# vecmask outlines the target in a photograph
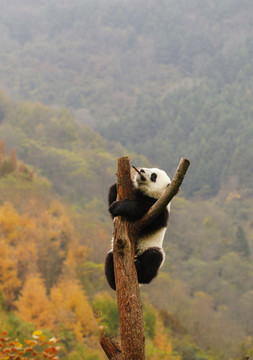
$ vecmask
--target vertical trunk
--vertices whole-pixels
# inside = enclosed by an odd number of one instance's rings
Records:
[[[126,360],[145,360],[145,344],[144,327],[142,311],[142,306],[136,270],[134,262],[135,248],[135,241],[129,222],[122,217],[117,217],[114,222],[114,262],[117,293],[117,298],[120,321],[120,329],[122,353],[120,358]],[[128,157],[123,157],[118,160],[118,180],[117,184],[118,192],[118,200],[129,199],[133,199],[134,195],[130,173],[130,162]]]
[[[134,224],[129,223],[124,217],[116,217],[114,220],[114,245],[113,249],[114,265],[116,284],[116,290],[120,323],[121,347],[113,340],[101,334],[100,343],[108,358],[112,360],[145,360],[145,344],[144,327],[142,311],[142,306],[136,270],[134,262],[136,237],[140,230],[152,222],[167,205],[178,191],[183,180],[190,163],[187,159],[182,158],[176,172],[170,185],[162,196],[149,210],[142,218]],[[134,199],[134,194],[130,171],[130,162],[128,157],[118,158],[118,177],[117,186],[118,196],[117,200],[130,199]]]

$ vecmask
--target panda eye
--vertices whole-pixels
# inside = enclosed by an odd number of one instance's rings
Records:
[[[157,174],[156,173],[152,173],[151,176],[151,178],[150,178],[152,182],[156,182],[157,176]]]
[[[140,169],[140,172],[146,173],[145,172],[143,169]]]

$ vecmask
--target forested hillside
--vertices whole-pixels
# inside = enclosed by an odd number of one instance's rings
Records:
[[[78,360],[83,358],[98,360],[104,358],[97,345],[99,325],[117,337],[118,325],[115,296],[107,287],[103,272],[103,261],[110,244],[112,225],[107,210],[107,189],[115,179],[117,157],[128,154],[135,166],[156,166],[166,169],[171,177],[181,156],[190,158],[191,164],[179,195],[173,201],[170,222],[165,241],[166,261],[158,278],[152,284],[142,287],[148,360],[239,360],[246,355],[253,355],[252,319],[253,305],[253,223],[252,219],[253,173],[253,105],[253,41],[253,2],[249,0],[107,0],[42,0],[38,2],[24,0],[0,1],[0,47],[0,159],[0,331],[7,330],[13,338],[24,337],[37,327],[42,327],[64,341],[60,358]],[[31,287],[37,289],[38,298],[33,298],[31,307]],[[71,287],[72,297],[64,290]]]
[[[87,172],[96,177],[107,187],[114,176],[116,157],[108,154],[105,148],[106,142],[90,130],[79,126],[66,110],[56,110],[39,104],[23,103],[11,101],[2,91],[1,96],[1,110],[3,117],[0,127],[0,134],[9,141],[9,147],[3,138],[0,142],[0,309],[0,327],[1,339],[0,356],[8,353],[10,359],[14,348],[8,348],[6,344],[12,339],[12,343],[19,344],[19,350],[24,356],[24,343],[33,345],[37,343],[33,340],[28,340],[37,328],[44,331],[42,337],[59,339],[59,354],[61,359],[75,359],[100,360],[104,357],[99,346],[98,334],[101,327],[116,337],[119,330],[116,302],[109,290],[105,280],[102,262],[110,245],[111,231],[111,221],[106,209],[106,194],[100,195],[102,185],[87,176],[83,170],[83,162],[92,159],[92,153],[97,161],[101,155],[104,159],[99,168],[95,161],[88,163]],[[190,353],[193,360],[201,356],[205,360],[209,358],[198,346],[197,342],[187,335],[187,331],[167,308],[164,313],[150,303],[148,295],[143,294],[147,349],[147,359],[168,360],[185,360]],[[57,177],[50,167],[52,154],[62,154],[55,168],[63,177]],[[80,175],[80,181],[85,185],[81,192],[67,179],[74,178],[75,173]],[[15,143],[22,159],[27,158],[33,163],[33,167],[21,161],[15,148],[9,149]],[[57,136],[58,131],[68,134],[71,127],[75,142],[71,137]],[[82,136],[87,130],[90,137],[90,142],[83,140]],[[84,161],[75,161],[85,145],[85,154],[79,157]],[[135,156],[136,163],[145,163],[146,159]],[[48,173],[51,181],[37,173]],[[40,129],[40,137],[37,138],[35,129]],[[50,134],[55,140],[50,146]],[[72,175],[72,161],[75,171]],[[90,192],[94,185],[94,193]]]
[[[253,151],[252,106],[253,73],[252,66],[253,44],[252,40],[253,26],[252,22],[253,4],[251,0],[208,0],[204,1],[196,0],[121,1],[111,0],[106,3],[102,0],[42,1],[38,4],[21,0],[2,1],[0,22],[1,38],[0,76],[2,85],[13,96],[59,106],[65,105],[75,111],[79,120],[99,130],[102,135],[127,147],[146,155],[149,159],[170,172],[174,171],[179,156],[188,156],[192,164],[185,190],[189,196],[198,193],[209,195],[216,195],[221,185],[236,176],[239,185],[252,189],[252,166],[251,155]]]
[[[80,295],[89,310],[91,304],[101,317],[100,323],[113,334],[118,334],[118,324],[114,296],[108,288],[103,272],[104,257],[110,246],[111,231],[112,227],[106,204],[107,189],[115,178],[117,157],[126,152],[120,145],[113,147],[90,129],[81,125],[64,109],[58,110],[36,103],[11,101],[3,91],[1,97],[1,111],[3,116],[0,128],[0,160],[0,221],[2,230],[0,240],[2,258],[0,290],[3,296],[3,309],[15,310],[24,321],[33,322],[36,326],[45,327],[64,339],[67,348],[62,355],[69,359],[77,351],[76,344],[85,336],[87,327],[94,326],[85,343],[93,351],[97,351],[97,325],[92,317],[85,322],[78,310],[78,328],[66,317],[62,318],[58,313],[63,305],[58,298],[69,296],[64,291],[69,280],[74,283],[72,292]],[[156,359],[173,359],[190,360],[206,360],[235,359],[251,350],[253,343],[250,337],[253,329],[251,320],[253,283],[252,278],[252,204],[250,193],[243,188],[238,190],[233,181],[220,189],[218,196],[207,200],[195,197],[188,201],[180,194],[173,202],[170,224],[165,241],[166,260],[161,274],[153,283],[141,289],[144,303],[148,359],[155,359],[154,354],[159,354]],[[19,335],[14,330],[16,321],[0,312],[3,319],[1,330],[10,329],[14,337]],[[30,287],[36,288],[41,300],[33,298],[36,308],[29,306]],[[133,164],[149,164],[145,158],[132,154]],[[59,325],[62,321],[68,333],[62,333]],[[78,309],[78,304],[71,297],[68,302]],[[49,312],[43,311],[52,305],[56,306]],[[48,178],[38,176],[39,172]],[[84,351],[81,346],[79,356]],[[23,164],[19,159],[30,164]]]
[[[103,199],[106,198],[107,184],[111,182],[115,179],[114,163],[118,156],[125,151],[123,147],[118,144],[109,144],[87,126],[81,126],[71,114],[64,108],[58,110],[44,106],[39,103],[33,104],[30,102],[18,102],[10,101],[4,91],[0,91],[0,103],[2,118],[0,129],[0,137],[4,139],[7,147],[7,151],[15,147],[18,155],[22,160],[40,170],[52,183],[54,188],[61,196],[82,206],[95,199],[100,200],[103,205]],[[138,156],[133,154],[133,161],[140,163],[148,163],[143,156]]]

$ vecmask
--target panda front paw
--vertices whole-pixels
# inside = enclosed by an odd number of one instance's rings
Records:
[[[112,217],[120,216],[124,216],[128,218],[130,220],[134,219],[135,216],[136,218],[134,211],[135,206],[133,205],[135,204],[134,202],[127,199],[123,199],[125,200],[115,201],[111,204],[109,208],[109,212],[111,213]]]
[[[132,202],[130,200],[124,199],[125,200],[115,201],[110,205],[109,210],[109,211],[113,217],[120,216],[125,216],[129,217],[131,214],[131,206]]]
[[[109,211],[113,217],[119,216],[121,215],[120,208],[121,210],[121,206],[120,201],[115,201],[110,205],[109,210]]]

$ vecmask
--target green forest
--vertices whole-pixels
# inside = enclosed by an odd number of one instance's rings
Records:
[[[103,262],[111,242],[112,224],[107,208],[107,190],[116,179],[117,157],[129,155],[134,166],[161,167],[172,177],[181,157],[189,158],[191,164],[181,190],[172,203],[170,220],[164,243],[166,259],[159,276],[149,285],[141,286],[146,338],[146,355],[148,360],[240,360],[247,356],[253,356],[253,217],[253,104],[253,40],[253,3],[249,0],[121,0],[43,0],[36,2],[25,0],[1,1],[0,24],[0,323],[0,358],[10,359],[9,348],[20,348],[25,358],[24,346],[40,346],[35,341],[48,339],[44,353],[48,358],[100,360],[106,359],[99,345],[99,333],[102,329],[113,336],[118,337],[119,327],[115,293],[110,290],[104,277]],[[59,347],[50,339],[57,339]]]

